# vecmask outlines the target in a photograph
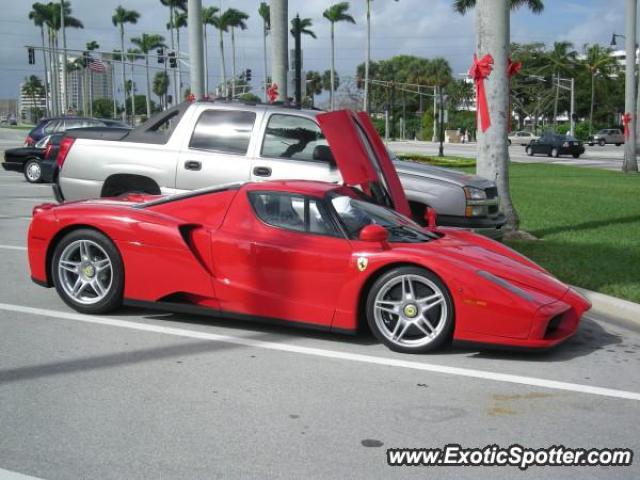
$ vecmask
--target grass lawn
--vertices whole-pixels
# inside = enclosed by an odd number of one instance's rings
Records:
[[[625,175],[621,173],[601,170],[554,165],[528,164],[512,164],[511,171],[512,196],[521,219],[521,227],[541,240],[532,242],[519,241],[509,242],[510,246],[537,262],[568,283],[640,303],[640,175]]]
[[[437,156],[431,156],[414,153],[401,153],[396,156],[401,160],[412,160],[436,166],[456,168],[464,168],[475,167],[476,163],[475,158],[470,158],[450,156],[439,157]]]
[[[0,128],[4,128],[14,130],[30,130],[35,126],[31,125],[22,125],[18,126],[12,125],[13,126],[8,125],[4,125],[0,127]]]

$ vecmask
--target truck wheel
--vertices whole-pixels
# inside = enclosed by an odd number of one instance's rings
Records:
[[[617,147],[621,146],[621,143],[616,143],[615,146]]]
[[[27,182],[32,183],[40,183],[42,180],[42,170],[40,165],[38,161],[34,159],[29,159],[26,163],[24,167],[24,175]]]

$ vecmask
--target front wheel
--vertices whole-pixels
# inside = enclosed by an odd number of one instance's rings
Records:
[[[82,229],[71,232],[60,241],[54,250],[51,269],[55,287],[64,302],[76,310],[83,313],[107,313],[119,307],[122,303],[124,282],[124,271],[121,257],[117,249],[111,240],[103,234],[94,230]]]
[[[528,146],[527,146],[525,151],[528,156],[533,156],[533,151],[532,147]]]
[[[551,156],[555,158],[558,158],[559,156],[559,150],[557,148],[553,148],[551,151]]]
[[[579,153],[575,153],[571,155],[573,156],[573,158],[577,159],[581,156],[580,155]]]
[[[30,183],[40,183],[42,180],[42,170],[39,162],[35,159],[31,159],[26,162],[24,169],[24,175],[26,180]]]
[[[366,315],[369,326],[374,335],[390,349],[402,353],[421,353],[436,349],[452,337],[454,322],[453,304],[447,287],[436,275],[429,271],[418,267],[400,267],[389,271],[378,278],[367,295]]]
[[[599,140],[598,144],[600,145],[598,146],[604,147],[606,143],[604,139],[600,139],[602,140]]]

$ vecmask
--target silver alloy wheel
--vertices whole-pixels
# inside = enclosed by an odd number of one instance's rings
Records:
[[[419,348],[427,345],[437,338],[445,327],[448,314],[448,309],[444,294],[440,287],[430,280],[422,276],[413,274],[407,274],[392,278],[384,284],[376,296],[374,303],[374,318],[379,331],[390,341],[399,346]]]
[[[67,245],[60,256],[57,267],[61,285],[66,294],[79,303],[86,305],[93,305],[103,300],[110,291],[113,280],[113,272],[111,260],[103,248],[95,242],[90,240],[78,240]]]
[[[26,171],[27,176],[30,181],[35,182],[39,180],[41,176],[41,168],[40,166],[37,162],[33,161],[35,162],[30,162]]]

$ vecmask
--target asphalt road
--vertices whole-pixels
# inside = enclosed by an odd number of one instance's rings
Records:
[[[111,316],[87,316],[74,313],[51,291],[30,282],[25,244],[31,210],[35,204],[52,200],[49,186],[27,184],[21,175],[1,171],[0,180],[0,478],[11,478],[9,471],[41,479],[236,478],[497,478],[584,478],[623,479],[640,478],[638,463],[630,467],[533,467],[524,474],[514,467],[387,467],[387,447],[432,448],[455,442],[467,447],[520,444],[527,447],[627,447],[640,452],[640,332],[624,330],[589,314],[572,340],[551,352],[527,354],[450,347],[431,355],[402,355],[391,352],[367,335],[352,337],[126,308]]]
[[[624,156],[624,148],[613,145],[607,145],[603,147],[585,145],[586,151],[579,159],[574,159],[570,156],[554,158],[543,155],[528,156],[525,151],[525,147],[513,144],[509,149],[510,158],[513,162],[524,163],[545,163],[617,170],[621,169]],[[389,142],[389,147],[397,153],[419,153],[427,155],[438,155],[439,144],[431,142],[401,141],[399,142]],[[444,144],[444,155],[474,158],[476,154],[476,143],[472,144]]]

